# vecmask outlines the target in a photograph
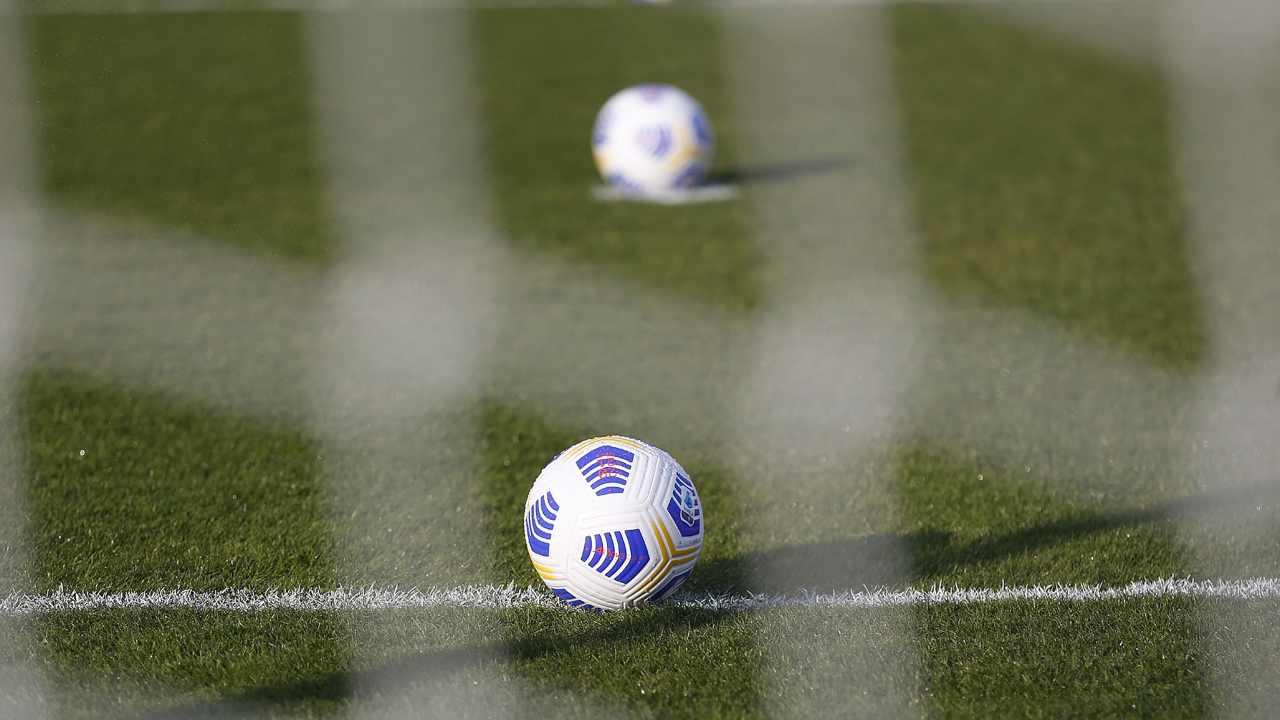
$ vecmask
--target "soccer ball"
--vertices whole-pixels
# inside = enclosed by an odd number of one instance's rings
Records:
[[[564,451],[543,469],[529,493],[524,512],[526,545],[534,568],[552,592],[569,606],[601,610],[616,610],[667,598],[690,576],[699,557],[703,536],[702,511],[698,494],[687,472],[667,453],[645,443],[618,435],[588,439]]]
[[[596,165],[603,179],[610,185],[626,192],[641,194],[663,193],[692,187],[703,181],[712,160],[714,141],[711,125],[701,106],[688,94],[671,85],[649,84],[624,89],[609,99],[598,113],[592,136],[593,151]]]

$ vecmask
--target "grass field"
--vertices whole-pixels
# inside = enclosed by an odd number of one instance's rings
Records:
[[[1276,16],[1243,41],[1230,23],[1152,4],[769,6],[557,7],[308,12],[295,9],[159,13],[0,11],[0,112],[0,149],[24,147],[31,159],[0,170],[0,264],[0,335],[0,598],[27,593],[541,586],[524,550],[521,510],[532,479],[557,452],[588,436],[619,433],[668,449],[694,476],[706,510],[707,542],[681,603],[602,615],[541,606],[247,611],[144,607],[0,614],[0,717],[355,717],[1270,716],[1280,696],[1280,599],[1179,596],[726,610],[697,607],[697,598],[937,588],[1104,586],[1167,578],[1280,578],[1280,323],[1280,256],[1266,199],[1280,184],[1273,129]],[[618,88],[645,81],[674,82],[701,100],[717,126],[716,178],[740,189],[732,201],[675,207],[593,201],[588,133],[597,108]],[[1235,38],[1232,52],[1200,53],[1213,31]]]

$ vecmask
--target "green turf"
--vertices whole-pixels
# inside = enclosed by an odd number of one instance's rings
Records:
[[[752,615],[654,609],[607,617],[550,611],[508,612],[501,618],[501,631],[485,638],[457,633],[473,612],[392,613],[393,629],[366,636],[377,650],[355,662],[338,650],[371,618],[360,614],[329,615],[264,613],[247,616],[189,612],[68,614],[46,621],[33,639],[42,650],[21,643],[6,648],[6,660],[36,651],[53,655],[52,668],[65,678],[63,710],[68,717],[113,716],[139,709],[210,717],[236,710],[290,716],[323,716],[348,703],[386,713],[402,695],[424,699],[424,706],[478,717],[497,708],[524,717],[544,713],[587,718],[603,708],[624,709],[643,717],[697,716],[753,716],[770,707],[766,692],[784,692],[795,712],[833,708],[872,714],[894,707],[886,691],[907,689],[914,699],[909,715],[983,716],[995,709],[1017,716],[1104,715],[1198,717],[1211,701],[1207,678],[1194,672],[1202,653],[1186,623],[1168,620],[1190,614],[1186,601],[1155,600],[1090,606],[1026,603],[978,608],[934,608],[914,613],[920,664],[902,656],[892,637],[903,611],[773,611]],[[1274,606],[1251,607],[1252,649],[1265,653],[1278,649],[1264,628],[1276,619]],[[104,696],[113,700],[90,710],[79,704]],[[741,672],[746,665],[760,665],[760,674]],[[598,673],[601,666],[619,667],[621,672]]]
[[[884,10],[808,8],[791,28],[885,23],[911,225],[921,253],[903,265],[855,268],[883,257],[831,210],[831,198],[877,184],[879,170],[843,146],[838,101],[808,87],[814,108],[780,108],[777,117],[740,118],[730,81],[725,23],[707,8],[489,9],[466,13],[493,242],[503,260],[493,323],[475,333],[496,339],[459,396],[373,421],[350,407],[327,408],[309,377],[328,338],[319,322],[332,268],[342,267],[332,239],[360,240],[379,218],[355,213],[336,229],[330,205],[414,214],[428,154],[411,133],[370,139],[384,153],[392,187],[325,196],[306,30],[316,18],[292,13],[31,18],[26,23],[38,108],[38,153],[52,214],[47,239],[64,300],[37,310],[38,342],[19,384],[27,576],[2,578],[40,591],[536,584],[520,536],[520,507],[539,469],[583,436],[617,431],[654,441],[683,462],[706,504],[707,543],[689,592],[797,592],[874,586],[1100,583],[1205,574],[1205,546],[1231,561],[1220,574],[1280,574],[1280,501],[1269,487],[1207,490],[1195,475],[1197,375],[1214,355],[1179,187],[1175,178],[1168,83],[1158,68],[1012,23],[989,10],[911,5]],[[605,616],[563,610],[228,614],[172,610],[59,613],[0,625],[0,702],[14,673],[42,672],[53,716],[1201,716],[1243,710],[1264,716],[1275,681],[1277,604],[1174,600],[737,613],[663,607]],[[772,201],[797,253],[833,248],[831,276],[915,278],[933,299],[899,414],[871,448],[846,448],[840,432],[784,452],[750,441],[757,418],[739,417],[762,321],[784,305],[758,223]],[[597,205],[587,140],[596,107],[614,90],[640,81],[675,81],[701,98],[718,125],[718,170],[743,181],[744,196],[732,203],[684,208]],[[778,151],[847,159],[772,185],[753,184],[740,162],[753,128],[786,129],[787,112],[815,120]],[[145,266],[149,241],[167,262],[151,278],[118,265]],[[408,13],[381,18],[411,31],[432,14]],[[136,282],[166,291],[129,305]],[[331,31],[359,30],[342,15],[325,15]],[[833,328],[850,309],[832,298]]]
[[[83,207],[108,210],[120,217],[197,232],[232,245],[285,256],[323,260],[331,255],[333,234],[324,211],[324,176],[313,146],[316,134],[309,117],[310,89],[302,15],[262,13],[251,18],[233,15],[34,18],[27,21],[34,93],[39,100],[35,120],[42,147],[40,162],[49,198]]]
[[[1019,27],[988,12],[966,8],[899,7],[889,14],[916,218],[924,235],[927,275],[958,304],[984,303],[1012,306],[1051,317],[1076,330],[1171,367],[1194,368],[1205,356],[1207,338],[1186,240],[1188,218],[1174,171],[1169,93],[1158,66],[1126,63],[1040,30]]]
[[[28,463],[26,492],[37,587],[123,591],[176,587],[215,589],[227,587],[270,588],[329,586],[334,580],[327,488],[318,472],[316,442],[290,428],[276,428],[143,393],[107,389],[71,375],[49,372],[29,375],[23,393],[24,445]]]
[[[673,7],[666,13],[653,13],[647,8],[625,8],[603,14],[595,9],[477,13],[472,24],[471,41],[486,49],[479,79],[486,91],[483,108],[487,118],[487,145],[493,186],[501,201],[497,208],[508,241],[522,251],[557,254],[575,262],[582,272],[623,282],[637,282],[732,310],[749,310],[759,302],[758,270],[761,262],[739,202],[657,209],[633,204],[604,204],[593,201],[587,190],[595,174],[588,143],[597,110],[613,93],[632,84],[673,83],[695,96],[716,121],[717,153],[712,175],[725,176],[741,170],[735,163],[735,129],[719,61],[723,53],[714,16],[699,8]]]

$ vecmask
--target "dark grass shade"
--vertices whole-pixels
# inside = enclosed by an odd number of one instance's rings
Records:
[[[316,151],[316,133],[310,114],[310,85],[302,15],[280,13],[219,13],[204,15],[137,15],[36,17],[26,20],[39,149],[37,155],[49,199],[78,208],[109,212],[120,220],[182,230],[241,248],[320,262],[334,255],[334,238],[326,224],[323,169]]]
[[[62,371],[39,370],[28,373],[22,389],[22,435],[27,465],[27,500],[37,588],[114,591],[180,588],[216,590],[229,587],[255,589],[332,586],[335,580],[326,487],[318,472],[319,445],[296,427],[266,425],[148,392],[104,384]]]
[[[974,9],[903,6],[890,10],[893,59],[903,128],[910,198],[925,247],[924,273],[952,304],[1004,307],[1029,312],[1067,327],[1087,341],[1125,352],[1164,368],[1187,371],[1200,367],[1209,350],[1206,323],[1187,238],[1188,221],[1173,163],[1171,106],[1167,84],[1156,66],[1104,55],[1044,31],[1015,26],[993,14]]]

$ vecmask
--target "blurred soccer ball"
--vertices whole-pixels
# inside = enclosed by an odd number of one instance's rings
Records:
[[[701,501],[687,472],[666,452],[642,442],[617,435],[585,440],[562,453],[543,469],[530,491],[525,508],[525,533],[527,548],[536,571],[556,596],[572,607],[615,610],[666,598],[689,577],[699,557],[703,536]]]
[[[597,167],[603,179],[612,186],[637,194],[670,192],[695,186],[704,179],[712,159],[714,140],[711,124],[701,106],[688,94],[671,85],[649,84],[627,88],[611,97],[597,115],[592,138],[593,151]]]

